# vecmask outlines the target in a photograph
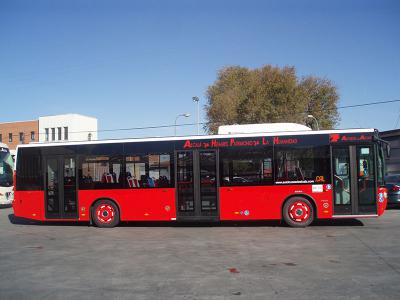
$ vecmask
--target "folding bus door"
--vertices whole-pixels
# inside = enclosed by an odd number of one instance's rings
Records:
[[[177,220],[219,220],[219,200],[218,189],[219,185],[218,166],[218,152],[214,150],[195,150],[191,151],[177,151],[175,155],[176,162],[175,166],[176,170],[176,184]]]
[[[376,177],[375,172],[374,149],[373,145],[351,145],[349,146],[336,146],[332,147],[333,186],[334,200],[334,215],[373,215],[377,213],[376,192]]]
[[[77,218],[77,195],[76,188],[77,184],[76,169],[76,159],[73,157],[66,157],[59,155],[52,156],[47,156],[44,160],[45,167],[44,178],[45,188],[44,186],[45,194],[45,212],[46,218],[59,218],[64,219],[73,218]]]

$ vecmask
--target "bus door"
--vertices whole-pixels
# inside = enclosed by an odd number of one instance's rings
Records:
[[[372,215],[377,214],[376,191],[376,183],[374,157],[374,149],[373,145],[351,145],[349,146],[332,146],[332,153],[333,181],[334,186],[333,190],[334,196],[334,215]]]
[[[73,157],[67,157],[59,155],[45,157],[44,161],[46,173],[44,171],[45,181],[44,179],[45,187],[45,210],[46,218],[60,218],[64,219],[73,218],[77,218],[78,214],[77,213],[76,170],[76,159]]]
[[[188,151],[176,151],[175,158],[176,177],[177,217],[178,220],[219,220],[219,201],[218,190],[219,184],[218,167],[218,152],[215,150],[192,150]]]

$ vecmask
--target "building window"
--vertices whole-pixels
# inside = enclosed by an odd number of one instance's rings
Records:
[[[12,140],[13,142],[12,133],[9,133],[9,141],[11,144]]]
[[[64,127],[64,140],[68,140],[68,127]]]
[[[24,141],[24,133],[23,132],[19,132],[19,142],[23,143]]]
[[[51,128],[51,133],[52,141],[55,141],[55,128]]]
[[[58,140],[61,140],[62,138],[62,128],[60,127],[57,128],[58,132]]]
[[[35,141],[35,132],[33,131],[31,131],[31,141]]]
[[[0,134],[0,142],[2,142],[2,134]]]
[[[49,141],[49,128],[45,128],[45,141]]]

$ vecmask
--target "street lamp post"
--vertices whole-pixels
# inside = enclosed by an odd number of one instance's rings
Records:
[[[188,113],[183,113],[185,114],[180,114],[176,116],[174,126],[174,136],[176,136],[176,132],[177,122],[178,118],[182,116],[183,117],[190,117],[190,114]]]
[[[311,118],[311,119],[315,120],[316,124],[316,127],[318,131],[319,129],[319,125],[317,120],[314,116],[310,114],[310,115],[307,116],[307,118]]]
[[[199,97],[195,96],[191,98],[193,99],[192,100],[197,103],[197,135],[200,135],[200,123],[199,118],[200,120],[199,105]]]

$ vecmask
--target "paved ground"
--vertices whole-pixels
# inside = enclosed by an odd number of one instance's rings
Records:
[[[102,229],[80,225],[58,224],[36,224],[14,218],[11,208],[0,209],[0,299],[51,299],[64,298],[87,299],[299,299],[400,299],[400,210],[389,210],[383,217],[376,219],[328,222],[323,222],[305,229],[295,229],[281,226],[275,222],[236,225],[231,223],[220,226],[175,226],[155,224],[128,224],[112,229]]]

